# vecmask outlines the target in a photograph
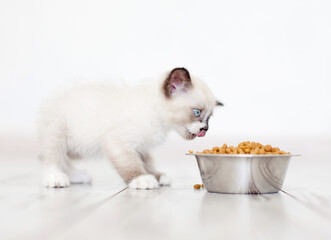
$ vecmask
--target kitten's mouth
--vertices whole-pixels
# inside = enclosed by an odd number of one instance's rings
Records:
[[[206,134],[206,130],[203,130],[201,131],[197,134],[192,133],[187,129],[185,133],[186,133],[185,136],[186,139],[190,140],[195,138],[196,137],[204,137]]]
[[[206,133],[206,130],[204,130],[200,131],[197,135],[197,137],[204,137]]]

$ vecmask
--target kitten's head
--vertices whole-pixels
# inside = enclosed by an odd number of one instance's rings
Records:
[[[199,79],[190,76],[189,72],[184,68],[174,68],[168,75],[166,79],[163,83],[162,89],[166,104],[165,105],[167,117],[170,124],[176,132],[186,139],[190,140],[196,137],[204,137],[209,127],[208,122],[213,112],[215,106],[222,106],[224,105],[215,99],[210,89],[206,86],[204,82]]]

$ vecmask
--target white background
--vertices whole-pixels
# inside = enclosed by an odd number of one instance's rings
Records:
[[[218,99],[225,103],[225,107],[217,111],[211,123],[210,135],[218,136],[223,134],[248,135],[253,137],[259,135],[331,135],[331,129],[331,69],[331,1],[304,0],[200,1],[143,1],[125,0],[117,1],[101,0],[49,1],[1,0],[0,5],[0,133],[33,135],[35,131],[36,110],[41,100],[49,95],[56,89],[73,81],[78,82],[85,78],[96,82],[102,79],[124,79],[129,85],[145,78],[155,76],[174,67],[187,67],[191,73],[204,79],[213,90]]]

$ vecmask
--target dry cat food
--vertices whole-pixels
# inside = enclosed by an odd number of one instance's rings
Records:
[[[194,187],[196,189],[204,188],[204,185],[203,184],[199,185],[201,184],[195,184]]]
[[[270,145],[263,145],[259,143],[247,141],[240,143],[237,147],[231,146],[226,146],[228,145],[224,143],[222,147],[218,147],[216,146],[211,149],[206,149],[201,152],[196,151],[198,152],[195,153],[212,154],[290,154],[290,152],[286,152],[281,150],[277,147],[273,147]],[[190,149],[189,153],[194,153]]]

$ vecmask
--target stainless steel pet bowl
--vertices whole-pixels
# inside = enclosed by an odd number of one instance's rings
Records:
[[[290,159],[294,156],[300,156],[298,155],[285,154],[283,155],[261,155],[239,154],[186,154],[189,155],[193,155],[196,157],[203,183],[208,192],[225,193],[239,193],[252,194],[277,193],[282,187]]]

